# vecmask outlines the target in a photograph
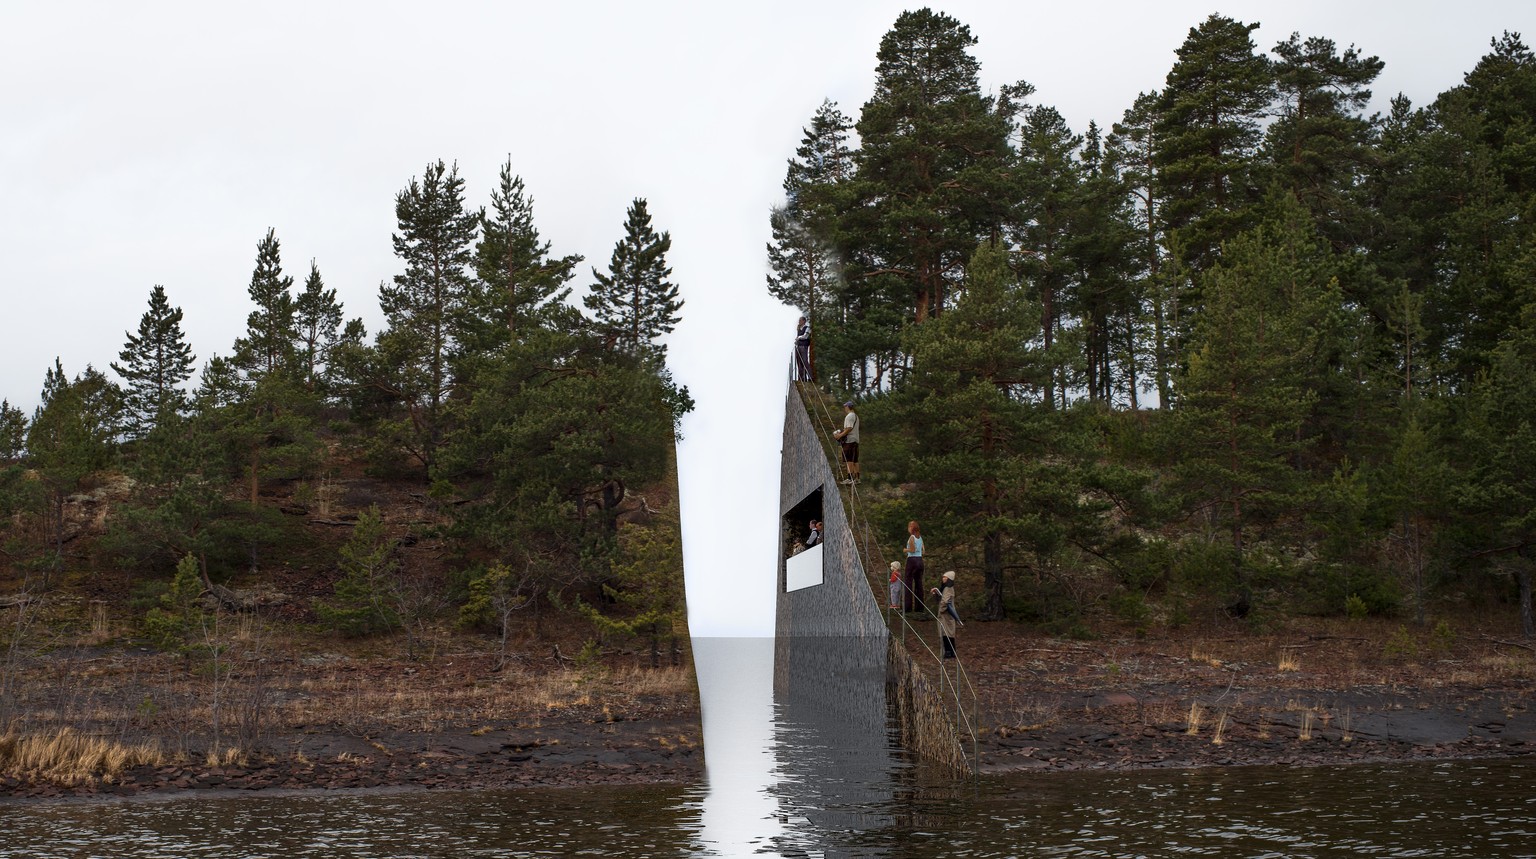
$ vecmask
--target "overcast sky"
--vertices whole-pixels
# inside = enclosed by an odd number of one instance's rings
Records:
[[[579,253],[604,268],[632,198],[647,197],[655,225],[674,237],[670,261],[687,305],[670,347],[675,373],[699,402],[680,452],[691,623],[695,635],[766,635],[772,632],[778,458],[786,360],[796,313],[768,298],[763,288],[767,216],[806,121],[825,97],[854,117],[871,92],[878,41],[909,2],[807,2],[327,3],[28,3],[0,0],[0,396],[30,411],[56,354],[72,376],[89,363],[105,370],[142,314],[152,285],[163,284],[201,363],[214,353],[227,354],[250,309],[245,291],[259,238],[275,227],[287,271],[301,284],[312,257],[351,315],[378,329],[377,285],[401,269],[391,252],[394,195],[432,160],[457,161],[473,207],[486,204],[497,170],[509,158],[535,200],[536,223],[556,254]],[[1115,122],[1139,92],[1160,87],[1188,30],[1213,11],[1262,25],[1255,42],[1265,50],[1294,31],[1357,46],[1387,63],[1375,87],[1378,107],[1399,90],[1421,105],[1460,80],[1503,29],[1532,31],[1530,4],[1510,2],[1281,2],[1039,3],[999,0],[932,4],[972,28],[986,88],[1022,79],[1037,85],[1034,103],[1054,104],[1075,129]]]

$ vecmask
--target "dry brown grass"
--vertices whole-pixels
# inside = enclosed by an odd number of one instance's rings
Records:
[[[1296,650],[1292,648],[1281,648],[1277,663],[1277,669],[1281,672],[1294,672],[1299,670],[1300,666],[1299,656]]]
[[[1181,718],[1183,710],[1170,699],[1163,699],[1144,709],[1142,716],[1142,724],[1150,726],[1158,726],[1175,722]]]
[[[1198,734],[1204,719],[1205,709],[1201,703],[1192,701],[1187,719],[1188,725],[1186,731],[1187,734],[1192,736]]]
[[[1464,685],[1478,687],[1485,687],[1514,682],[1528,682],[1536,678],[1536,659],[1527,653],[1513,654],[1495,652],[1486,654],[1468,663],[1462,663],[1447,674],[1445,682],[1452,685]]]
[[[1216,725],[1212,743],[1219,746],[1225,742],[1224,736],[1226,728],[1229,722],[1229,717],[1227,711],[1222,711]]]
[[[1207,646],[1200,644],[1192,645],[1189,658],[1193,662],[1205,664],[1211,667],[1221,667],[1223,663],[1222,660],[1214,656]]]
[[[234,747],[227,747],[221,752],[215,749],[208,752],[204,761],[206,765],[211,768],[245,766],[249,764],[249,757],[241,750]]]
[[[447,685],[404,676],[390,682],[370,683],[341,679],[301,682],[306,696],[288,701],[276,716],[281,725],[338,723],[396,729],[425,729],[456,725],[487,731],[492,723],[516,717],[537,719],[538,715],[576,708],[597,707],[611,720],[629,709],[629,703],[640,697],[692,698],[696,692],[691,672],[684,668],[643,669],[629,668],[596,671],[568,668],[551,671],[537,671],[511,668],[491,679]]]
[[[38,735],[23,735],[12,732],[0,738],[0,771],[22,777],[32,777],[65,784],[74,784],[95,778],[108,782],[114,780],[125,768],[142,765],[163,765],[166,759],[157,742],[149,742],[130,745],[103,738],[84,735],[66,727],[55,732]]]
[[[1032,699],[1025,702],[1016,710],[1012,730],[1020,731],[1041,730],[1054,724],[1060,719],[1060,705],[1054,701]]]

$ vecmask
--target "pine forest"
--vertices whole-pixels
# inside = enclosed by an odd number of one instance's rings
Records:
[[[66,369],[64,356],[47,372],[35,413],[0,404],[0,510],[3,514],[3,562],[23,610],[6,635],[13,653],[43,630],[95,624],[99,638],[141,635],[163,650],[206,657],[212,650],[207,624],[219,613],[259,610],[296,636],[387,637],[414,659],[431,636],[454,627],[491,635],[506,659],[510,630],[543,627],[546,616],[587,617],[581,629],[661,662],[686,634],[674,448],[680,417],[693,407],[687,390],[671,381],[661,337],[679,321],[682,305],[666,259],[671,237],[653,226],[645,199],[633,201],[608,266],[592,269],[586,316],[569,299],[584,260],[555,254],[534,225],[533,199],[508,163],[483,208],[470,207],[457,167],[437,160],[395,196],[397,274],[377,289],[385,326],[372,335],[345,313],[315,260],[297,282],[274,228],[256,241],[245,332],[221,354],[194,355],[172,296],[159,284],[149,290],[147,308],[109,368]],[[55,591],[84,597],[71,606],[42,598]]]
[[[1494,37],[1484,57],[1428,105],[1392,97],[1385,112],[1366,113],[1384,60],[1320,34],[1294,34],[1274,45],[1255,44],[1253,24],[1214,14],[1190,28],[1171,68],[1111,122],[1074,129],[1025,82],[985,83],[968,26],[927,9],[902,14],[880,43],[875,91],[854,115],[828,100],[811,117],[785,175],[783,204],[771,211],[767,290],[810,320],[815,382],[837,399],[857,400],[865,437],[863,496],[893,547],[915,518],[945,564],[970,576],[972,615],[1088,637],[1107,623],[1143,634],[1216,618],[1261,630],[1286,617],[1384,618],[1424,626],[1446,616],[1487,616],[1498,629],[1532,635],[1531,581],[1536,549],[1536,57],[1516,32]]]

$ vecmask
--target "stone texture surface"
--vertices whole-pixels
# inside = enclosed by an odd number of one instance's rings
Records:
[[[798,389],[792,384],[787,392],[782,453],[780,518],[818,488],[823,489],[824,555],[823,584],[789,592],[785,590],[785,558],[779,558],[775,658],[775,693],[782,700],[820,699],[819,707],[836,711],[856,737],[877,738],[880,726],[894,716],[901,745],[924,759],[955,771],[971,768],[964,748],[958,738],[952,679],[937,668],[932,678],[919,668],[901,641],[891,636],[852,529],[837,474]]]
[[[823,489],[824,553],[823,584],[785,593],[785,558],[781,555],[778,561],[776,636],[780,638],[878,637],[882,642],[887,633],[881,610],[873,594],[842,503],[839,484],[796,388],[792,384],[787,392],[782,456],[780,517],[818,488]]]

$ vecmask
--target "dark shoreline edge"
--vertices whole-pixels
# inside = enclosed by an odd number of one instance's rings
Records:
[[[705,752],[698,744],[657,748],[655,738],[688,734],[698,724],[683,717],[658,721],[637,720],[620,725],[568,724],[545,729],[543,742],[524,745],[502,736],[447,732],[385,738],[399,742],[413,739],[418,748],[380,755],[301,763],[291,758],[258,762],[247,767],[208,767],[184,764],[127,769],[114,783],[90,782],[71,786],[0,778],[0,805],[113,801],[171,801],[200,798],[378,795],[392,793],[674,785],[695,786],[706,783]],[[1213,743],[1209,731],[1197,736],[1179,730],[1126,724],[1114,718],[1097,721],[1076,720],[1034,731],[996,731],[980,742],[983,761],[977,775],[983,779],[1024,774],[1103,773],[1283,766],[1317,768],[1527,759],[1536,764],[1536,743],[1526,738],[1528,718],[1508,737],[1502,725],[1496,733],[1426,742],[1356,736],[1344,743],[1336,724],[1301,742],[1295,736]],[[1415,714],[1444,732],[1465,721],[1466,713],[1438,711]]]

